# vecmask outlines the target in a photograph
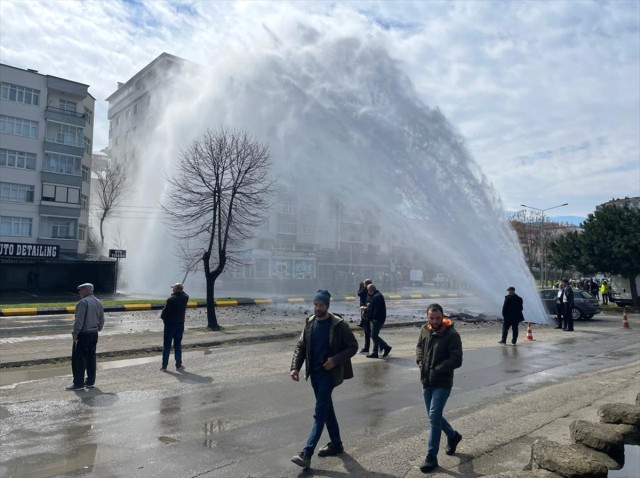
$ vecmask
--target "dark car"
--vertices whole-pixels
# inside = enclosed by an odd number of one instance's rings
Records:
[[[574,289],[574,306],[572,309],[573,320],[591,319],[595,314],[599,314],[601,311],[598,299],[586,291]],[[547,289],[539,291],[540,297],[545,307],[549,314],[555,316],[556,314],[556,303],[557,289]]]

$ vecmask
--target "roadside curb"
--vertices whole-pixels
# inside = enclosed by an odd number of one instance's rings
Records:
[[[210,347],[216,347],[228,345],[237,345],[255,342],[264,342],[275,341],[294,338],[300,335],[299,331],[294,332],[284,332],[266,333],[263,335],[252,335],[243,337],[211,339],[182,344],[183,350]],[[105,351],[96,353],[98,358],[105,358],[120,357],[126,355],[142,355],[154,353],[162,353],[163,349],[162,345],[153,345],[149,346],[141,347],[130,349]],[[63,356],[7,362],[0,363],[0,370],[37,365],[43,365],[58,362],[70,362],[70,355]],[[425,325],[425,320],[420,321],[398,322],[385,324],[385,328],[396,328],[418,326]],[[351,330],[360,330],[353,323],[349,323]]]
[[[71,314],[75,313],[75,306],[66,306],[68,307],[46,308],[6,308],[0,309],[0,317],[5,316],[53,315],[67,314]],[[218,307],[257,305],[291,303],[299,303],[312,302],[312,300],[299,297],[291,297],[289,298],[229,300],[215,300],[217,308]],[[406,300],[419,299],[442,298],[471,297],[471,295],[463,294],[451,293],[447,294],[390,294],[385,296],[385,300]],[[164,304],[141,303],[139,304],[127,304],[115,306],[104,306],[104,312],[118,312],[148,310],[163,310]],[[208,306],[206,301],[189,301],[187,307],[190,308],[200,308]],[[331,300],[342,302],[355,301],[358,296],[341,296]]]

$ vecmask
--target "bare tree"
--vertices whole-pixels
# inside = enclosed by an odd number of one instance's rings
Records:
[[[171,220],[170,225],[176,237],[186,240],[193,239],[201,242],[196,254],[201,259],[206,279],[208,329],[219,330],[215,309],[214,290],[215,282],[229,262],[236,260],[232,246],[253,237],[252,231],[263,221],[273,183],[268,177],[271,164],[268,148],[242,131],[222,129],[215,132],[209,130],[182,152],[179,163],[174,173],[167,178],[171,191],[163,208]]]
[[[96,206],[97,213],[96,215],[99,221],[100,241],[101,246],[104,250],[104,223],[108,218],[112,216],[118,206],[128,191],[127,171],[124,164],[115,160],[108,163],[104,169],[96,172],[98,177],[97,184],[98,205]]]

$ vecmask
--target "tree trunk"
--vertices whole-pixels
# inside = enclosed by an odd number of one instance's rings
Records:
[[[214,296],[214,288],[216,277],[212,274],[205,274],[206,280],[206,289],[207,295],[206,299],[207,305],[207,327],[212,330],[220,330],[216,315],[216,310]]]
[[[633,275],[629,277],[630,284],[630,288],[632,300],[633,305],[637,307],[640,306],[640,301],[638,295],[637,285],[636,282],[637,274]]]
[[[101,245],[102,253],[104,250],[104,241],[103,224],[105,220],[105,218],[103,215],[100,219],[100,225],[99,229],[100,229]]]

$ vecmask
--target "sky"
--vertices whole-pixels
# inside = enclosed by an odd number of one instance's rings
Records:
[[[469,150],[498,193],[507,211],[519,210],[522,203],[542,210],[566,203],[564,207],[547,211],[548,216],[578,222],[602,203],[615,197],[640,196],[640,1],[494,1],[256,2],[214,2],[113,0],[107,1],[24,1],[0,0],[0,62],[88,84],[90,93],[96,98],[94,150],[108,146],[107,97],[115,91],[117,82],[127,80],[164,51],[204,65],[225,59],[234,49],[252,49],[260,39],[254,32],[281,28],[283,16],[321,23],[335,22],[347,33],[378,36],[408,75],[422,100],[431,107],[437,107],[464,137]]]

